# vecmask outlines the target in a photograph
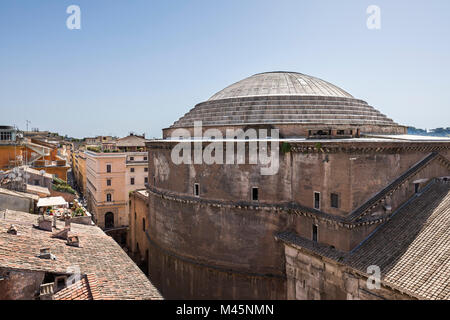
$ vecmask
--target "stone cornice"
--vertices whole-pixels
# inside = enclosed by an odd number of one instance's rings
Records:
[[[312,219],[316,219],[342,228],[351,229],[361,226],[377,224],[387,221],[390,218],[386,216],[375,218],[367,218],[356,221],[351,221],[346,217],[336,216],[317,210],[303,206],[294,202],[281,203],[277,204],[270,204],[230,201],[224,201],[205,199],[172,193],[173,192],[163,191],[152,186],[147,186],[147,191],[154,196],[158,197],[165,200],[186,204],[214,207],[215,208],[222,208],[242,210],[252,210],[267,211],[274,214],[282,213],[304,216]]]
[[[291,153],[349,153],[353,154],[376,153],[384,153],[391,154],[403,152],[437,152],[446,150],[450,150],[450,141],[399,141],[371,141],[354,139],[344,140],[337,139],[334,141],[326,140],[306,140],[298,141],[287,139],[279,139],[281,153],[281,144],[289,144]],[[162,140],[148,141],[146,145],[149,149],[156,150],[170,150],[181,141]],[[212,142],[217,143],[223,142],[226,150],[226,145],[230,141],[221,141],[207,140],[201,141],[187,140],[182,143],[187,143],[202,142],[203,149]],[[270,138],[267,142],[270,147]],[[247,144],[250,140],[243,142]]]

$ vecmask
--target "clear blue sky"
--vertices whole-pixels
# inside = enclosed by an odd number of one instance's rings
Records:
[[[319,77],[340,86],[356,97],[363,99],[399,123],[423,128],[450,127],[450,0],[413,1],[387,0],[324,1],[210,0],[197,1],[99,0],[56,0],[22,1],[1,0],[0,8],[0,124],[14,124],[25,130],[26,118],[32,122],[30,126],[78,137],[108,134],[123,136],[132,131],[159,138],[162,128],[169,126],[197,103],[205,100],[229,84],[259,72],[279,70],[295,71]],[[71,3],[81,7],[81,30],[70,30],[66,28],[67,8]],[[373,3],[381,8],[381,30],[368,30],[366,8]]]

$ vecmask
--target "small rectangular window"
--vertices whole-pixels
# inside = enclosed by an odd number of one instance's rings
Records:
[[[110,173],[111,171],[111,164],[107,164],[106,169],[107,173]]]
[[[330,196],[331,202],[331,207],[334,208],[339,208],[339,198],[338,194],[333,193],[332,192]]]
[[[135,184],[135,178],[132,177],[130,180],[130,184],[133,185]]]
[[[312,232],[312,240],[315,242],[319,241],[318,240],[318,227],[317,225],[313,225]]]
[[[133,172],[131,173],[135,172],[135,168],[130,168],[130,172]]]
[[[146,230],[145,225],[145,218],[142,219],[142,225],[144,233],[145,232],[145,228]]]
[[[259,200],[258,187],[253,187],[252,190],[252,199],[253,201],[257,201]]]
[[[199,196],[199,185],[200,184],[196,183],[194,185],[194,194],[195,196]]]
[[[134,157],[130,157],[130,161],[134,161]]]
[[[111,186],[111,180],[109,179],[107,179],[107,186]]]
[[[314,192],[314,208],[316,209],[320,209],[320,193],[318,192]]]
[[[147,161],[148,158],[146,157],[142,158],[145,160],[143,161]]]
[[[144,177],[144,183],[148,183],[148,177]]]
[[[144,167],[144,172],[148,172],[148,167]]]
[[[420,184],[418,183],[416,183],[414,184],[415,188],[415,193],[418,193],[419,191]]]
[[[111,202],[112,201],[112,197],[111,194],[107,194],[107,202]]]

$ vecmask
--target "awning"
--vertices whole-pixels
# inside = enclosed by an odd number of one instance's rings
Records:
[[[38,200],[37,207],[59,206],[67,206],[68,204],[63,197],[59,196],[57,197],[53,197],[41,198]]]

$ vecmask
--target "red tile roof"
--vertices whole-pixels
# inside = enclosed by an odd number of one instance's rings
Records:
[[[158,291],[136,265],[113,239],[107,235],[99,228],[95,226],[72,224],[70,234],[80,236],[80,248],[67,245],[65,240],[51,237],[53,233],[34,228],[32,224],[36,224],[37,215],[8,210],[5,217],[3,211],[0,215],[0,268],[7,268],[34,271],[41,271],[65,274],[70,274],[70,268],[79,268],[83,278],[63,293],[57,292],[58,296],[67,298],[72,295],[76,298],[121,299],[162,299]],[[38,257],[40,249],[44,247],[48,247],[57,260],[42,259]],[[7,231],[12,223],[19,229],[17,235],[8,234]],[[62,229],[65,224],[58,222],[58,228]]]

